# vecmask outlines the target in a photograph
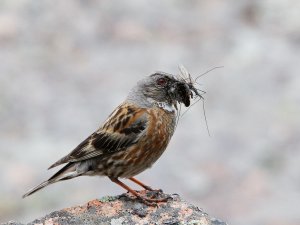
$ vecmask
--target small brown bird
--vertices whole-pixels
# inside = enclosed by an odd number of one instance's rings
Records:
[[[153,165],[162,154],[166,148],[174,132],[176,124],[176,119],[177,103],[183,103],[187,108],[190,104],[190,100],[194,91],[191,87],[191,83],[187,83],[184,79],[178,79],[173,75],[161,72],[157,72],[139,81],[135,87],[133,87],[125,101],[115,109],[101,127],[80,144],[66,156],[59,160],[49,167],[49,169],[66,163],[66,165],[46,181],[28,191],[23,197],[28,196],[50,184],[84,175],[92,175],[107,176],[111,180],[142,200],[146,203],[165,201],[167,199],[158,199],[142,197],[140,194],[119,180],[119,178],[127,178],[144,188],[148,190],[152,190],[149,186],[145,185],[133,177]]]

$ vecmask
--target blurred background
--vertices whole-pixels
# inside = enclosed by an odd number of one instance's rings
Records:
[[[166,152],[153,168],[136,177],[153,187],[161,188],[168,193],[178,193],[185,199],[195,204],[213,216],[231,224],[248,225],[291,225],[300,224],[300,137],[300,68],[300,0],[197,0],[170,0],[160,1],[130,0],[125,1],[59,0],[0,0],[0,208],[0,222],[11,220],[28,222],[49,212],[74,205],[83,204],[92,199],[123,193],[122,189],[106,178],[84,177],[53,185],[24,200],[20,198],[28,189],[46,179],[57,170],[47,171],[48,166],[69,152],[91,133],[98,128],[110,113],[126,96],[131,87],[140,79],[158,70],[178,74],[177,64],[183,64],[194,77],[216,66],[225,66],[207,74],[199,79],[201,89],[207,91],[205,98],[206,113],[211,136],[207,134],[201,101],[192,107],[182,119]]]

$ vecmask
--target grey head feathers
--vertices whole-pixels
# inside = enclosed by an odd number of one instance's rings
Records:
[[[160,103],[158,104],[164,103],[170,106],[174,104],[174,100],[171,93],[174,88],[174,84],[179,82],[173,75],[162,72],[157,72],[141,80],[132,88],[127,97],[126,101],[131,102],[140,106],[141,107],[151,107],[155,104]]]

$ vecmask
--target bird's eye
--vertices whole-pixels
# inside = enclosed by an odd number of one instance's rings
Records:
[[[161,78],[157,79],[156,83],[161,86],[164,86],[167,82],[168,81],[164,78]]]

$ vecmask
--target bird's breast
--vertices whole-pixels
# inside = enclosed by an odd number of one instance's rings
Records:
[[[148,122],[146,132],[136,144],[129,148],[123,156],[119,155],[124,159],[122,159],[127,166],[123,171],[121,177],[129,177],[134,176],[139,173],[152,166],[152,165],[162,154],[166,148],[174,132],[175,124],[175,112],[169,112],[159,108],[153,109],[148,109]]]
[[[147,109],[147,123],[145,131],[135,144],[131,146],[125,150],[117,152],[112,155],[108,155],[104,157],[99,158],[98,166],[99,166],[98,170],[103,174],[113,177],[117,177],[128,178],[136,175],[142,172],[146,169],[152,166],[162,154],[166,148],[174,132],[176,119],[175,112],[170,112],[162,109],[158,107]]]

